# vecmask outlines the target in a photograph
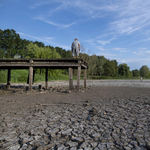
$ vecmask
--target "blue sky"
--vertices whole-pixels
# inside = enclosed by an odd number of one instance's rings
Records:
[[[61,47],[67,50],[70,50],[71,44],[76,37],[85,49],[85,52],[91,55],[94,54],[101,56],[102,55],[108,59],[112,60],[116,59],[119,64],[126,63],[130,68],[130,70],[139,69],[144,65],[150,66],[150,0],[0,0],[0,29],[14,29],[18,34],[19,32],[21,38],[29,40],[42,42],[46,45],[56,46]]]

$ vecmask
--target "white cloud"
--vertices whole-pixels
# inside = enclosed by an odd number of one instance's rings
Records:
[[[26,38],[32,38],[30,39],[41,41],[47,43],[53,43],[52,40],[56,38],[54,37],[38,37],[30,35],[25,33],[20,32],[16,32],[20,35],[21,35]]]
[[[43,5],[45,5],[50,3],[52,2],[48,0],[44,0],[40,1],[42,0],[39,1],[37,0],[35,4],[34,2],[34,4],[29,6],[29,8],[34,9]]]
[[[106,51],[107,50],[101,47],[97,47],[98,49],[102,51]]]
[[[115,33],[122,34],[130,34],[141,29],[141,28],[148,27],[150,24],[150,1],[134,0],[125,0],[127,1],[122,0],[115,2],[117,1],[106,0],[108,1],[102,1],[94,0],[90,1],[84,0],[62,0],[54,0],[48,1],[50,0],[46,0],[42,1],[39,1],[32,5],[31,8],[35,8],[40,6],[45,5],[52,3],[55,3],[56,7],[52,10],[48,10],[50,13],[60,11],[66,11],[71,12],[78,16],[83,16],[85,17],[81,19],[83,20],[87,20],[87,18],[91,19],[92,18],[103,18],[108,15],[111,16],[112,20],[109,24],[111,26],[107,27]],[[57,26],[61,27],[61,24],[55,23],[50,21],[46,21],[49,19],[45,19],[45,22]],[[62,27],[67,27],[72,25],[76,23],[74,22],[67,25],[62,25]],[[48,14],[43,14],[46,12],[42,12],[42,13],[45,17]]]
[[[123,52],[127,52],[126,48],[113,48],[112,50]]]
[[[31,38],[33,40],[38,40],[38,41],[46,43],[47,45],[51,45],[51,44],[55,47],[60,47],[64,49],[69,50],[71,49],[71,46],[61,45],[59,42],[59,44],[54,42],[53,39],[54,41],[55,37],[38,37],[30,35],[25,33],[20,32],[16,32],[20,35],[21,35],[26,39],[27,38]]]
[[[141,48],[137,51],[134,51],[133,54],[143,57],[141,56],[145,56],[146,59],[150,54],[150,50],[149,50],[146,48]]]
[[[67,28],[77,23],[76,22],[75,20],[73,23],[67,24],[62,24],[56,23],[52,21],[47,20],[42,16],[38,16],[40,17],[33,18],[41,21],[42,21],[54,26],[61,28]]]
[[[112,54],[109,52],[100,52],[96,54],[96,55],[100,56],[104,56],[106,58],[112,59],[116,58],[117,55],[116,54]]]
[[[97,42],[103,45],[109,44],[109,43],[115,39],[117,38],[112,38],[106,41],[97,40]]]
[[[124,34],[129,34],[134,32],[140,30],[140,29],[150,25],[150,6],[150,1],[132,0],[129,0],[125,1],[121,1],[121,3],[117,5],[119,6],[117,10],[115,11],[117,12],[115,21],[111,22],[110,25],[110,29],[116,31],[117,33]]]
[[[109,41],[104,41],[98,40],[97,42],[103,45],[108,44],[111,42]]]

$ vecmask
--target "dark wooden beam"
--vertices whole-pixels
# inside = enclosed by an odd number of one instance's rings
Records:
[[[84,87],[86,90],[86,73],[87,69],[84,69]]]
[[[29,91],[32,91],[32,87],[33,77],[33,67],[30,66],[29,69]],[[34,61],[30,60],[30,64],[31,63]]]
[[[73,69],[71,68],[69,68],[69,89],[72,90],[73,88]]]
[[[46,68],[45,81],[45,89],[48,89],[48,68]]]
[[[78,66],[77,79],[77,87],[78,91],[80,87],[80,78],[81,70],[81,66]],[[78,61],[78,64],[80,64],[80,61]]]
[[[53,66],[56,67],[54,66],[59,67],[69,67],[67,68],[72,67],[78,67],[79,66],[78,63],[55,63],[51,62],[49,63],[31,63],[33,64],[27,63],[0,63],[0,67],[20,67],[18,66],[27,67],[31,66],[34,67],[49,67]]]
[[[10,85],[11,75],[11,69],[8,69],[7,82],[7,89],[10,89]]]

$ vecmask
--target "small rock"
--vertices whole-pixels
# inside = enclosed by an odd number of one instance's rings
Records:
[[[77,142],[73,142],[67,141],[69,142],[65,143],[65,145],[71,147],[69,148],[73,147],[77,147],[78,145],[78,143]]]
[[[83,138],[79,137],[72,137],[71,140],[79,143],[83,142]]]
[[[93,138],[99,138],[101,135],[99,133],[95,133],[90,136]]]
[[[68,129],[68,130],[62,132],[62,136],[69,135],[71,133],[72,129]]]

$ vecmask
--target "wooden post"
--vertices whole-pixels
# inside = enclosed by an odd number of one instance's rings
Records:
[[[29,63],[30,63],[29,72],[29,91],[32,91],[32,87],[33,77],[33,66],[32,68],[31,64],[33,61],[34,60],[30,60]]]
[[[71,68],[69,68],[69,89],[72,90],[73,88],[73,69]]]
[[[84,87],[86,90],[86,70],[88,69],[84,69]]]
[[[45,89],[48,89],[48,68],[46,68],[45,81]]]
[[[10,89],[10,85],[11,73],[11,69],[8,69],[7,82],[7,89]]]
[[[80,86],[80,79],[81,69],[81,65],[79,66],[78,67],[77,80],[77,90],[79,90]],[[80,61],[77,62],[80,64]]]

